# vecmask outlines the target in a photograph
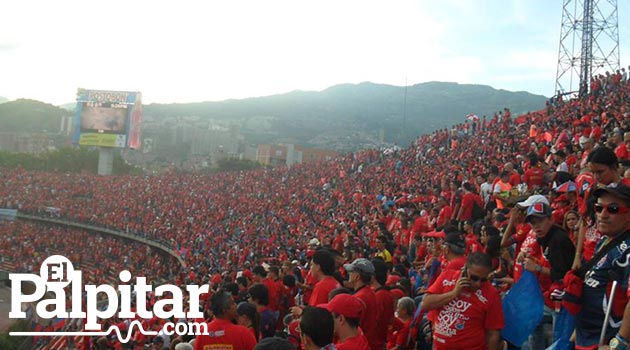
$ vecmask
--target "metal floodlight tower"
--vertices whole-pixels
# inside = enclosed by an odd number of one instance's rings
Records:
[[[617,0],[563,0],[563,9],[555,91],[558,95],[578,92],[581,97],[589,92],[591,77],[608,72],[614,73],[620,66]]]

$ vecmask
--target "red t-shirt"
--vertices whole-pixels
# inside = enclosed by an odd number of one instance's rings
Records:
[[[278,310],[277,302],[278,296],[276,282],[269,278],[266,278],[262,280],[262,284],[263,284],[267,287],[268,291],[269,300],[268,307],[274,311]]]
[[[407,349],[415,349],[414,345],[415,343],[415,334],[412,334],[412,337],[410,338],[409,347],[406,347],[411,323],[411,319],[403,323],[401,327],[393,332],[392,337],[388,342],[387,349],[390,349],[398,345],[398,349],[404,350]],[[403,321],[398,320],[399,323]]]
[[[550,267],[549,263],[544,256],[540,246],[536,240],[536,236],[534,231],[530,229],[525,239],[521,245],[521,249],[517,255],[521,252],[526,253],[544,267]],[[544,293],[551,285],[551,279],[549,275],[537,273],[537,277],[540,284],[541,289]],[[515,263],[514,270],[514,282],[518,281],[522,275],[524,269],[523,264]]]
[[[333,276],[327,276],[316,284],[308,303],[312,306],[316,306],[322,304],[328,303],[328,295],[332,290],[340,287],[339,283]]]
[[[596,247],[597,243],[601,237],[601,233],[597,230],[596,225],[588,227],[585,233],[583,245],[582,257],[585,261],[589,261],[593,257]]]
[[[512,171],[509,178],[509,183],[514,187],[521,183],[521,177],[519,173],[515,171]]]
[[[256,345],[257,341],[251,331],[247,328],[243,326],[234,324],[229,321],[220,319],[215,319],[208,324],[208,331],[209,335],[197,335],[195,342],[195,350],[209,350],[213,349],[230,350],[252,350]]]
[[[312,274],[310,270],[311,269],[309,269],[306,275],[305,280],[305,284],[314,287],[317,283],[318,282]],[[309,289],[305,288],[303,294],[304,301],[310,301],[313,291],[313,289]]]
[[[518,252],[520,251],[522,244],[525,240],[528,234],[531,230],[531,225],[528,223],[520,223],[516,225],[515,232],[514,232],[511,237],[515,244],[516,242],[516,247],[515,251]]]
[[[500,295],[496,289],[488,282],[484,282],[476,292],[464,291],[456,298],[452,300],[447,304],[435,310],[431,310],[428,315],[433,324],[433,350],[458,349],[484,350],[487,348],[486,335],[486,330],[501,330],[504,325],[503,313]],[[441,274],[433,285],[426,291],[430,294],[442,294],[453,290],[462,271],[446,270]]]
[[[458,271],[462,269],[465,266],[466,262],[466,256],[460,256],[446,263],[443,270],[453,270]]]
[[[466,247],[466,253],[468,254],[474,252],[479,252],[483,251],[483,247],[479,242],[474,234],[475,233],[470,233],[465,237]]]
[[[450,206],[446,205],[440,211],[438,216],[437,225],[438,227],[443,226],[448,223],[451,219],[452,215],[452,209]]]
[[[335,343],[337,350],[370,350],[370,347],[368,343],[367,338],[361,333],[356,336],[349,338],[342,342]]]
[[[542,186],[543,184],[544,170],[536,167],[531,167],[533,168],[528,169],[523,176],[523,182],[525,182],[530,189],[534,187],[535,186]]]
[[[382,345],[383,339],[379,339],[379,334],[377,331],[378,323],[377,325],[378,312],[379,308],[378,308],[376,296],[373,290],[370,287],[366,286],[355,292],[354,296],[362,300],[365,306],[365,309],[361,316],[360,326],[368,340],[371,349],[377,350],[377,343]]]
[[[428,222],[428,216],[424,216],[426,217],[419,217],[415,219],[412,229],[412,234],[424,233],[429,231]]]
[[[468,192],[463,196],[462,201],[461,207],[463,208],[461,216],[459,219],[460,221],[464,221],[468,220],[472,218],[473,207],[473,203],[477,202],[480,207],[484,206],[480,196],[476,194]]]
[[[375,293],[377,303],[378,311],[378,317],[377,321],[379,325],[377,329],[378,339],[377,348],[382,349],[387,337],[388,330],[394,319],[394,297],[389,290],[384,288],[379,288]]]

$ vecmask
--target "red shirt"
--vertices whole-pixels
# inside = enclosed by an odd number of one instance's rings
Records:
[[[484,282],[476,292],[464,291],[457,297],[444,306],[429,312],[428,317],[433,323],[433,346],[434,350],[460,349],[483,350],[487,349],[486,336],[486,330],[501,330],[504,325],[503,313],[501,299],[497,290],[488,282]],[[453,290],[462,271],[446,270],[440,275],[436,281],[426,292],[432,294],[442,294]]]
[[[311,296],[309,300],[309,305],[314,306],[327,303],[329,294],[332,290],[340,287],[339,283],[334,277],[330,276],[326,276],[325,278],[316,283]]]
[[[523,176],[523,180],[527,185],[529,189],[533,188],[535,186],[542,186],[543,182],[544,170],[536,167],[531,167],[533,168],[528,169]]]
[[[474,252],[481,252],[483,249],[483,247],[477,239],[477,237],[473,234],[475,233],[470,233],[465,236],[466,247],[466,253],[468,254]]]
[[[376,296],[373,290],[368,285],[357,290],[354,295],[364,302],[365,309],[361,316],[360,326],[364,333],[372,350],[380,350],[377,346],[377,344],[383,344],[384,339],[379,339],[379,333],[377,332],[378,324],[377,325],[378,317],[378,308]]]
[[[536,236],[533,230],[530,230],[527,234],[525,239],[521,245],[521,249],[517,255],[521,252],[528,254],[532,258],[545,267],[551,267],[544,256],[540,246],[536,240]],[[549,275],[545,275],[538,273],[537,276],[543,293],[551,286],[551,280]],[[522,275],[524,267],[519,263],[514,263],[514,282],[518,281]]]
[[[509,183],[514,187],[521,183],[521,177],[519,173],[515,171],[512,171],[509,178]]]
[[[458,271],[462,269],[465,266],[466,262],[466,256],[459,256],[461,257],[457,257],[450,261],[446,263],[443,270],[451,270]]]
[[[317,283],[318,282],[313,276],[310,270],[308,270],[308,271],[305,278],[305,284],[314,287]],[[313,291],[313,289],[309,289],[305,288],[304,289],[303,295],[304,301],[310,301]]]
[[[232,350],[253,350],[257,342],[252,332],[247,328],[243,326],[234,324],[229,321],[221,319],[215,319],[208,324],[208,333],[212,335],[197,335],[195,342],[195,350],[209,350],[213,349]]]
[[[462,213],[459,219],[460,221],[464,221],[469,220],[472,218],[473,207],[473,203],[477,202],[478,205],[483,208],[483,202],[480,196],[474,193],[468,192],[463,196],[461,205],[462,209]]]
[[[393,348],[394,346],[398,346],[398,349],[415,349],[415,338],[413,333],[409,343],[410,347],[406,347],[412,319],[411,319],[403,323],[402,327],[394,331],[392,338],[387,345],[387,349]]]
[[[437,225],[438,227],[443,226],[448,223],[451,219],[452,213],[452,209],[450,206],[446,205],[440,211],[438,216]]]
[[[388,289],[384,288],[379,288],[375,293],[377,303],[378,311],[378,317],[377,321],[379,325],[377,329],[378,339],[377,348],[382,349],[387,337],[388,330],[394,319],[394,313],[395,309],[394,304],[394,297]]]
[[[269,300],[268,307],[274,311],[278,309],[277,302],[278,297],[278,293],[277,289],[276,282],[271,279],[267,277],[262,280],[262,284],[263,284],[268,288],[268,292]]]
[[[342,342],[341,341],[335,344],[337,350],[370,350],[367,339],[364,335],[360,333],[357,336],[349,338]]]
[[[412,229],[412,234],[427,232],[429,231],[428,222],[428,216],[424,216],[426,217],[419,217],[415,219]]]
[[[518,252],[520,251],[522,243],[524,242],[528,234],[531,230],[531,225],[528,223],[521,223],[517,224],[515,229],[515,233],[513,233],[511,237],[514,242],[516,243],[516,247],[515,251]]]
[[[596,247],[597,243],[601,237],[601,233],[597,230],[596,225],[588,227],[586,231],[583,244],[583,248],[582,257],[585,261],[589,261],[593,257]]]

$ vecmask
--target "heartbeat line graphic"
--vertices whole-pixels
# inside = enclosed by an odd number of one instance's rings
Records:
[[[120,329],[115,325],[109,327],[107,331],[95,332],[26,332],[10,332],[9,335],[12,336],[106,336],[114,332],[118,335],[117,336],[121,343],[127,343],[131,339],[133,332],[133,327],[137,326],[142,334],[155,336],[159,333],[155,331],[144,330],[141,323],[135,320],[130,323],[128,332],[126,337],[122,337]]]

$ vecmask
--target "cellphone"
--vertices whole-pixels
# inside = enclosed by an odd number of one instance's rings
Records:
[[[462,268],[462,272],[461,275],[465,277],[469,277],[467,275],[467,267],[465,264]]]

